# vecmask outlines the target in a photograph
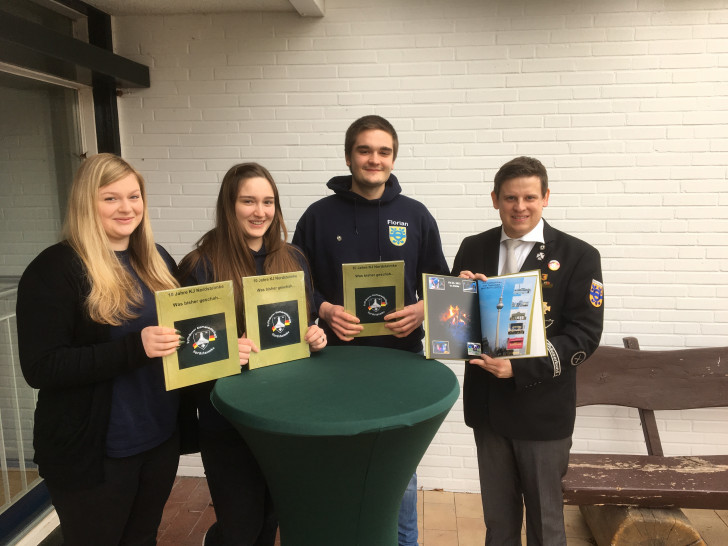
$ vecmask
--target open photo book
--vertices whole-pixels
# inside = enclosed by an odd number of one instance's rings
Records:
[[[539,357],[547,354],[541,281],[541,271],[536,270],[489,278],[486,282],[441,275],[423,274],[425,317],[425,354],[426,358],[461,359],[467,360],[486,354],[495,358],[514,358]]]

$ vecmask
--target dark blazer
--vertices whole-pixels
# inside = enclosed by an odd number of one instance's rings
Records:
[[[574,237],[553,228],[544,222],[544,245],[536,243],[522,266],[522,271],[540,269],[542,274],[548,357],[511,359],[514,377],[500,380],[478,366],[466,364],[463,390],[465,421],[471,428],[487,421],[501,435],[515,439],[532,440],[554,440],[568,437],[573,433],[576,394],[575,367],[591,355],[598,346],[602,333],[604,309],[602,277],[599,252],[593,247]],[[457,275],[464,270],[497,276],[501,226],[463,240],[454,261],[452,274]]]

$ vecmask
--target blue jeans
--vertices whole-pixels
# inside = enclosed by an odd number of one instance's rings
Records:
[[[405,491],[400,508],[398,524],[398,542],[399,546],[417,546],[418,535],[417,516],[417,476],[415,472],[410,480]]]

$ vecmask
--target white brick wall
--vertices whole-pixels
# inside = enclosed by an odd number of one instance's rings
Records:
[[[620,345],[623,335],[636,335],[645,349],[728,345],[727,167],[728,163],[728,4],[723,0],[616,0],[612,1],[464,0],[445,2],[327,0],[325,19],[304,19],[292,14],[259,13],[162,17],[122,17],[114,19],[117,52],[150,66],[152,86],[147,90],[128,90],[120,100],[123,153],[148,176],[156,237],[179,259],[210,224],[220,176],[235,162],[255,159],[270,168],[280,185],[286,219],[291,232],[306,206],[327,193],[324,184],[333,174],[344,174],[343,135],[351,120],[372,112],[388,117],[399,131],[401,146],[395,170],[406,193],[426,203],[438,221],[450,264],[463,237],[498,224],[489,196],[493,174],[503,162],[520,153],[539,157],[550,171],[552,195],[545,217],[553,224],[597,246],[602,253],[606,292],[605,345]],[[478,485],[474,447],[458,402],[423,460],[418,473],[423,487],[475,491]],[[728,453],[728,410],[659,412],[658,419],[667,453]],[[645,451],[634,411],[603,407],[580,410],[573,442],[576,451]],[[199,473],[199,461],[187,457],[182,471]],[[464,365],[450,365],[460,377]]]

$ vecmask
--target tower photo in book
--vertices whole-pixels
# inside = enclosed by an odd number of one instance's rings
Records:
[[[483,352],[491,356],[512,358],[532,355],[528,354],[534,333],[531,328],[535,311],[534,304],[537,287],[540,295],[539,276],[506,276],[493,278],[486,282],[478,281]],[[542,307],[539,302],[538,311],[543,318]]]
[[[483,354],[498,358],[517,358],[541,356],[546,355],[546,341],[539,270],[491,278],[485,282],[446,276],[425,274],[423,279],[425,288],[425,354],[427,358],[471,359]]]

